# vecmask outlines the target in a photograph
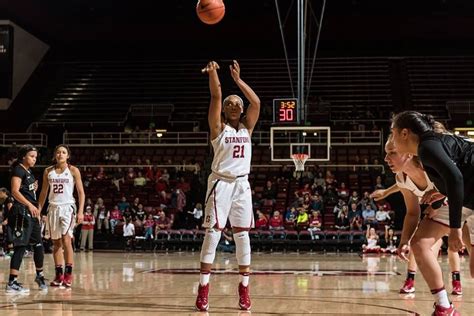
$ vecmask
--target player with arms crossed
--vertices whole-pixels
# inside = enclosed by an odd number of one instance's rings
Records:
[[[196,308],[201,311],[207,311],[209,307],[208,295],[210,273],[215,256],[216,248],[228,218],[232,227],[236,250],[236,255],[239,268],[239,305],[242,310],[250,310],[251,304],[249,293],[249,279],[251,255],[249,231],[254,225],[251,191],[248,179],[252,152],[251,135],[259,117],[260,107],[260,100],[253,90],[240,78],[240,67],[235,59],[230,67],[231,76],[250,104],[245,115],[241,118],[244,108],[243,100],[238,95],[231,95],[225,98],[223,102],[220,83],[217,72],[219,65],[212,60],[202,71],[208,73],[211,98],[208,117],[212,144],[214,151],[214,156],[212,164],[212,172],[208,180],[208,190],[206,196],[205,216],[203,225],[206,229],[200,257],[200,281],[196,303]]]
[[[79,199],[79,208],[77,216],[77,224],[82,224],[85,196],[79,168],[69,165],[70,151],[66,145],[59,145],[55,148],[53,161],[54,165],[45,169],[43,176],[43,182],[39,200],[39,210],[43,207],[46,200],[46,196],[49,192],[48,220],[51,236],[54,246],[53,254],[55,263],[55,279],[51,282],[51,286],[59,286],[63,285],[67,287],[72,287],[72,278],[73,258],[74,254],[71,240],[73,236],[73,232],[76,222],[75,215],[76,207],[75,200],[73,195],[75,186],[77,190]],[[65,273],[63,273],[63,266],[65,262]]]

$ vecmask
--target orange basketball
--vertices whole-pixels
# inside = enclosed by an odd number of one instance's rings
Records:
[[[225,6],[222,0],[199,0],[196,6],[196,11],[199,19],[203,22],[210,25],[215,24],[221,21],[225,14]]]

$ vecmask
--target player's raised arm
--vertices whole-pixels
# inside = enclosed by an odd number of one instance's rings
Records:
[[[247,85],[240,77],[240,67],[237,61],[235,59],[232,65],[230,65],[230,69],[231,75],[235,82],[246,98],[250,102],[250,106],[247,110],[246,115],[243,121],[244,124],[251,134],[258,120],[260,112],[260,100],[259,98],[250,86]]]
[[[210,61],[207,65],[202,71],[208,73],[209,77],[209,86],[211,97],[208,116],[208,121],[210,129],[211,140],[215,139],[220,133],[222,130],[221,114],[222,110],[222,95],[221,86],[217,72],[219,65],[214,61]]]

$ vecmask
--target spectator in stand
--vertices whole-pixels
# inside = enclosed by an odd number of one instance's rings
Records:
[[[129,181],[133,181],[135,179],[136,175],[134,168],[130,167],[131,168],[128,168],[126,176],[126,180]]]
[[[178,189],[180,188],[176,189],[177,200],[177,204],[176,207],[178,211],[183,212],[184,209],[186,205],[186,196],[182,189]]]
[[[104,167],[99,167],[99,170],[96,175],[94,179],[95,180],[99,181],[106,180],[107,178],[107,177]]]
[[[337,204],[334,207],[333,212],[337,217],[337,213],[338,215],[342,210],[343,206],[347,204],[341,199],[339,199]]]
[[[284,229],[282,216],[281,216],[279,211],[274,211],[273,216],[270,218],[269,223],[269,229],[272,230],[282,230]]]
[[[375,216],[377,222],[380,223],[388,224],[391,219],[390,216],[388,212],[383,206],[379,206],[379,208]]]
[[[318,192],[319,194],[323,194],[325,191],[326,186],[326,182],[323,176],[323,174],[322,172],[318,172],[317,176],[314,179],[312,187],[313,192]]]
[[[124,220],[129,219],[131,219],[133,222],[136,218],[136,215],[133,210],[129,207],[127,207],[122,213]]]
[[[117,204],[118,208],[122,213],[124,212],[126,208],[130,208],[130,205],[125,196],[122,196],[121,201]]]
[[[227,227],[225,227],[222,232],[221,238],[217,248],[218,251],[233,253],[235,250],[235,245],[233,237],[232,230]]]
[[[143,204],[140,203],[138,206],[138,209],[134,210],[132,207],[132,212],[134,212],[136,219],[135,225],[136,223],[139,227],[143,226],[145,219],[146,215]]]
[[[332,185],[327,185],[325,194],[324,195],[324,199],[328,205],[333,205],[337,203],[338,197],[336,192]]]
[[[377,225],[376,217],[376,213],[375,211],[370,204],[366,204],[362,211],[362,215],[364,224],[367,225]]]
[[[192,212],[188,212],[188,213],[193,215],[192,222],[193,229],[194,228],[199,230],[202,224],[203,211],[202,204],[200,203],[196,203],[195,207]]]
[[[311,206],[312,202],[311,199],[311,195],[309,194],[305,194],[303,198],[303,202],[302,207],[306,210],[308,214],[311,212]]]
[[[104,149],[102,161],[103,159],[103,162],[107,162],[105,163],[109,162],[110,158],[110,155],[108,149]]]
[[[385,189],[385,185],[383,183],[382,178],[380,175],[376,177],[376,183],[374,187],[374,191],[377,190],[381,189]]]
[[[288,210],[287,211],[285,216],[284,227],[287,229],[291,230],[295,229],[296,225],[297,212],[295,207],[292,207]]]
[[[323,212],[324,208],[324,205],[320,195],[317,193],[311,197],[312,202],[311,204],[311,208],[312,210],[316,210],[322,212]]]
[[[155,221],[152,214],[148,214],[147,218],[144,223],[145,236],[145,240],[152,239],[154,239],[153,233],[155,224]]]
[[[353,203],[352,203],[349,211],[348,216],[350,227],[351,230],[362,230],[362,216],[361,211],[357,208],[357,204]]]
[[[365,206],[366,204],[370,204],[371,209],[376,210],[377,208],[373,199],[372,197],[371,199],[369,192],[365,191],[363,196],[358,205],[358,208],[362,210]]]
[[[278,179],[281,181],[289,181],[292,177],[292,173],[290,169],[289,170],[288,165],[283,165],[278,176]]]
[[[110,215],[108,211],[106,209],[102,199],[98,198],[96,203],[94,206],[94,217],[96,218],[97,228],[98,232],[102,233],[102,227],[104,227],[106,232],[110,231],[109,230],[109,225]]]
[[[114,233],[115,229],[115,228],[119,223],[123,222],[123,219],[122,212],[119,210],[118,205],[115,205],[113,209],[109,212],[110,214],[110,225],[112,234]]]
[[[363,253],[377,253],[381,250],[380,246],[376,243],[378,243],[379,237],[376,232],[375,228],[371,228],[369,224],[367,227],[366,236],[367,244],[363,244],[362,247]]]
[[[181,190],[185,193],[189,192],[191,188],[190,183],[183,177],[182,177],[178,179],[178,183],[176,184],[176,188]]]
[[[171,174],[169,174],[167,169],[164,169],[161,175],[158,179],[163,181],[168,185],[169,185],[170,175]]]
[[[299,207],[298,210],[298,215],[296,221],[296,225],[298,230],[305,230],[308,228],[309,224],[309,217],[307,212],[303,207]]]
[[[161,169],[160,169],[156,167],[153,168],[156,169],[154,174],[154,180],[157,181],[161,178],[162,174],[162,173]]]
[[[257,220],[255,223],[255,228],[261,230],[266,230],[268,226],[268,221],[266,215],[264,214],[259,210],[257,210]]]
[[[396,254],[398,245],[398,237],[394,234],[394,230],[389,225],[385,225],[385,242],[386,244],[385,253]]]
[[[270,206],[274,205],[275,201],[276,203],[277,191],[275,187],[269,179],[266,183],[266,187],[264,189],[262,193],[262,197],[263,199],[262,201],[263,205]]]
[[[349,219],[348,214],[348,206],[346,205],[344,205],[341,211],[341,212],[338,213],[335,220],[335,228],[339,230],[348,230],[350,227]]]
[[[135,213],[137,213],[139,204],[140,204],[140,200],[139,197],[135,197],[133,202],[130,207]]]
[[[87,250],[92,252],[93,248],[93,239],[95,222],[95,218],[93,214],[92,213],[92,207],[90,206],[86,206],[84,217],[82,224],[81,237],[81,243],[80,250],[84,252],[86,245],[87,240],[88,242],[88,246]]]
[[[355,203],[357,206],[360,200],[359,196],[357,191],[353,191],[351,196],[349,198],[347,203],[349,204],[347,205],[352,205],[350,204]]]
[[[155,176],[157,169],[155,166],[151,166],[151,164],[149,164],[145,169],[145,177],[147,180],[148,181],[152,181],[150,182],[155,183],[156,181]]]
[[[128,218],[123,228],[123,235],[125,239],[125,245],[124,249],[127,250],[127,248],[133,250],[135,250],[134,249],[135,228],[130,218]]]
[[[345,201],[347,201],[350,195],[349,190],[346,186],[344,182],[341,182],[340,186],[337,191],[339,198]]]
[[[171,219],[172,218],[167,217],[164,211],[165,210],[160,210],[159,213],[159,217],[156,221],[155,224],[156,226],[155,231],[155,235],[160,230],[167,230],[171,229],[173,223]]]
[[[119,153],[114,151],[115,150],[111,150],[109,157],[109,161],[116,162],[117,164],[120,159]]]
[[[147,181],[145,177],[143,176],[142,172],[139,171],[136,178],[132,181],[134,181],[134,187],[143,187],[145,186]]]
[[[90,206],[91,206],[91,211],[93,207],[94,206],[91,198],[87,198],[85,202],[85,207]]]
[[[88,188],[91,182],[92,182],[94,178],[94,174],[92,170],[92,168],[88,167],[85,172],[83,180],[84,187]]]
[[[326,187],[330,185],[334,187],[335,186],[337,185],[337,181],[335,177],[330,170],[327,170],[326,172],[325,179],[325,183]]]
[[[120,183],[124,183],[125,181],[123,173],[122,168],[118,167],[120,168],[115,169],[114,173],[113,173],[111,181],[113,185],[117,188],[117,192],[120,192]]]
[[[312,214],[311,219],[309,223],[309,227],[308,230],[310,233],[312,241],[313,240],[315,239],[315,232],[321,231],[322,225],[322,219],[321,215],[319,211],[313,211]]]

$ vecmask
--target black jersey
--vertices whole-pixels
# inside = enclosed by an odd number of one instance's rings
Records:
[[[18,165],[12,169],[12,177],[18,177],[21,179],[21,183],[19,191],[26,199],[35,205],[37,205],[36,194],[34,187],[35,179],[34,175],[32,174],[31,170],[27,170],[20,165]]]
[[[461,228],[461,214],[463,206],[474,209],[474,143],[464,138],[450,134],[441,134],[432,132],[428,132],[421,136],[418,150],[418,154],[424,168],[430,179],[441,193],[448,197],[450,226],[452,228]]]

